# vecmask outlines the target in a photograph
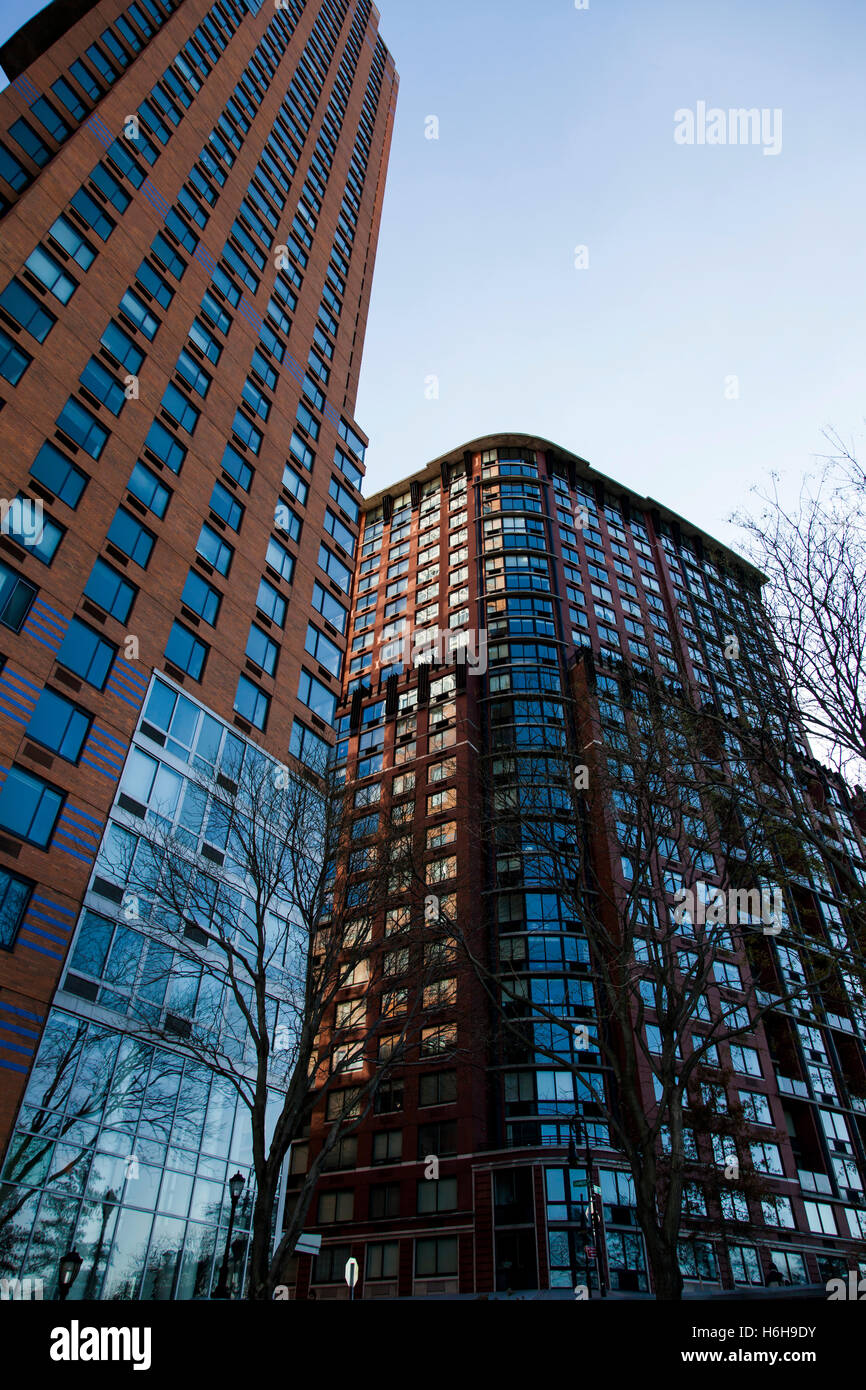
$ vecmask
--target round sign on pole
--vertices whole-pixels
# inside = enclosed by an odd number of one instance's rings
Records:
[[[354,1257],[350,1257],[345,1266],[345,1281],[350,1288],[354,1288],[358,1279],[359,1269],[358,1262]]]

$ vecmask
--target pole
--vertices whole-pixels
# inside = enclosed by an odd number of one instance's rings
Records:
[[[586,1142],[587,1183],[590,1199],[590,1210],[595,1259],[601,1297],[607,1298],[607,1288],[601,1249],[601,1243],[604,1233],[604,1226],[603,1207],[598,1214],[596,1208],[596,1195],[593,1183],[593,1170],[588,1123],[584,1122],[584,1131]]]
[[[228,1297],[227,1277],[228,1259],[237,1203],[239,1199],[232,1191],[230,1217],[223,1256],[218,1282],[213,1291],[211,1296],[215,1298],[224,1298]]]

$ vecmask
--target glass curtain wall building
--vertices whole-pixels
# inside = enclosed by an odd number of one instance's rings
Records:
[[[102,0],[45,7],[0,50],[10,84],[0,96],[0,436],[4,497],[0,560],[0,1027],[2,1195],[0,1202],[0,1263],[4,1276],[30,1272],[54,1289],[59,1255],[74,1244],[85,1258],[71,1296],[176,1298],[207,1293],[219,1225],[226,1222],[226,1165],[244,1174],[230,1279],[241,1288],[250,1208],[249,1141],[231,1096],[183,1054],[184,1027],[209,1004],[175,987],[157,924],[130,924],[116,863],[146,841],[157,805],[213,856],[222,852],[187,784],[193,768],[222,769],[221,757],[314,761],[334,740],[360,513],[366,439],[353,418],[398,82],[370,0]],[[148,1007],[162,1042],[135,1038],[134,1008]]]

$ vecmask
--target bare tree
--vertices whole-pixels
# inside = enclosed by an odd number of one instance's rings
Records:
[[[420,999],[402,1011],[391,1000],[392,983],[376,963],[386,944],[371,932],[408,850],[395,828],[372,829],[350,815],[350,793],[329,768],[286,767],[249,747],[241,760],[214,772],[192,772],[181,819],[154,813],[133,859],[114,868],[127,887],[121,911],[131,928],[144,929],[150,939],[145,971],[134,1005],[138,1028],[205,1064],[210,1072],[226,1079],[249,1113],[254,1184],[248,1297],[266,1300],[282,1280],[324,1164],[335,1145],[368,1114],[385,1075],[397,1063],[413,1035]],[[350,1078],[353,1103],[334,1115],[321,1148],[310,1165],[282,1230],[274,1231],[281,1170],[292,1145],[306,1136],[312,1111],[335,1090],[344,1096]]]
[[[591,680],[575,706],[584,714],[578,727],[558,726],[540,709],[535,737],[522,736],[532,747],[497,754],[497,775],[488,779],[488,817],[480,833],[494,842],[498,865],[518,866],[524,885],[556,895],[588,942],[585,977],[571,976],[552,998],[546,981],[527,972],[512,946],[490,962],[460,939],[502,1020],[506,1060],[512,1063],[541,1054],[577,1077],[583,1124],[624,1153],[633,1181],[636,1207],[658,1299],[678,1299],[684,1286],[677,1253],[683,1216],[693,1200],[717,1202],[724,1186],[744,1199],[763,1179],[754,1173],[747,1136],[759,1139],[744,1116],[734,1126],[741,1150],[723,1186],[707,1180],[720,1161],[713,1141],[722,1142],[733,1121],[709,1124],[707,1107],[723,1092],[724,1056],[717,1051],[754,1033],[768,1012],[802,997],[822,980],[780,982],[771,944],[781,933],[790,944],[797,932],[784,908],[785,871],[775,850],[775,836],[788,820],[784,804],[769,804],[751,776],[732,777],[725,719],[694,704],[678,685],[666,686],[629,668],[579,663]]]
[[[833,766],[861,778],[866,770],[866,476],[852,449],[832,432],[826,436],[836,453],[823,461],[818,471],[804,476],[795,503],[785,502],[780,477],[771,473],[767,487],[755,489],[756,513],[740,511],[732,518],[743,530],[749,555],[768,580],[763,596],[787,674],[808,730]]]

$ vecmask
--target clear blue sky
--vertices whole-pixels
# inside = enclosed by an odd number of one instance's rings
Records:
[[[589,10],[575,10],[574,0],[379,0],[382,36],[396,58],[401,86],[357,416],[370,438],[368,489],[374,491],[481,433],[509,429],[537,432],[582,455],[601,470],[668,503],[711,533],[730,538],[724,518],[769,467],[797,475],[823,447],[823,425],[862,439],[866,412],[866,180],[866,89],[862,69],[866,16],[860,0],[590,0]],[[760,147],[677,145],[673,113],[701,102],[720,107],[782,108],[782,153],[765,157]],[[39,7],[24,0],[6,0],[0,30],[3,37]],[[574,269],[575,246],[588,246],[589,268]],[[726,377],[739,377],[740,400],[725,399]],[[439,140],[425,139],[425,119],[439,119]],[[439,399],[425,398],[425,382],[438,376]]]

